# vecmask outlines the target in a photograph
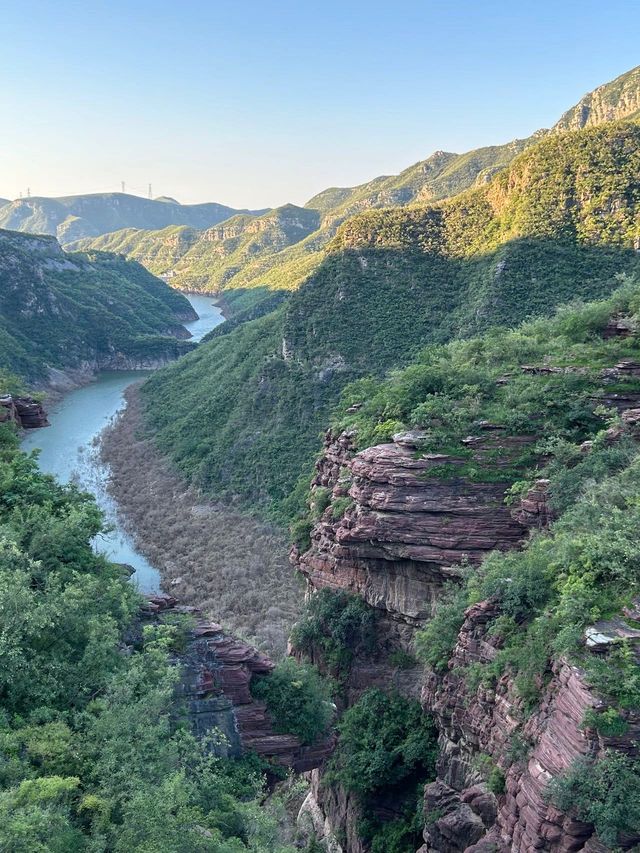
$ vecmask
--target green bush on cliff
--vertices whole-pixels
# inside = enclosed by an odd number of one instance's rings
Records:
[[[464,613],[469,603],[467,590],[459,584],[452,584],[443,591],[439,599],[434,613],[423,629],[417,632],[415,641],[418,658],[429,665],[438,672],[444,672],[456,642],[459,630],[464,620]]]
[[[637,795],[640,788],[640,763],[637,758],[632,758],[610,750],[603,756],[594,761],[586,758],[577,760],[565,774],[554,779],[549,785],[548,794],[553,803],[563,810],[574,811],[580,820],[593,824],[601,841],[608,846],[617,847],[621,833],[640,834],[640,800]]]
[[[299,663],[293,658],[289,657],[279,663],[270,675],[253,679],[251,689],[254,697],[265,702],[276,731],[297,735],[303,744],[313,744],[322,738],[327,732],[333,717],[334,711],[330,696],[330,684],[320,676],[315,668],[309,664]]]
[[[342,591],[321,589],[309,598],[302,616],[292,630],[291,639],[294,648],[310,656],[319,651],[332,676],[337,678],[346,674],[355,653],[373,654],[375,648],[375,611],[358,596]]]
[[[359,829],[361,834],[378,853],[411,853],[421,841],[421,800],[424,784],[434,779],[437,754],[437,732],[433,722],[416,700],[409,700],[396,693],[388,693],[376,688],[370,688],[344,714],[338,725],[339,738],[337,748],[325,774],[326,783],[341,787],[358,798],[363,815]],[[394,812],[403,816],[390,822],[381,819],[375,808],[378,796],[382,799],[393,795]]]
[[[339,743],[329,768],[328,778],[353,793],[366,799],[383,789],[401,785],[411,780],[429,780],[435,778],[435,763],[437,752],[435,725],[416,700],[408,700],[398,694],[389,694],[373,687],[364,693],[358,701],[344,713],[338,725]]]

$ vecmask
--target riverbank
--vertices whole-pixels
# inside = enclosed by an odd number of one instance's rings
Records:
[[[125,393],[127,407],[102,434],[101,455],[110,472],[108,488],[118,508],[119,523],[132,538],[137,548],[160,573],[163,588],[177,596],[182,603],[198,606],[230,630],[277,657],[284,655],[289,632],[300,611],[304,589],[289,567],[286,537],[274,527],[219,503],[208,500],[182,480],[159,454],[150,438],[146,437],[137,386],[130,386]]]
[[[102,372],[127,372],[156,370],[176,361],[183,353],[175,351],[159,356],[143,358],[128,357],[121,354],[84,361],[74,367],[68,367],[63,369],[50,367],[47,380],[33,386],[31,390],[39,395],[46,407],[51,408],[59,404],[67,394],[92,383]],[[185,294],[191,303],[191,311],[182,315],[177,319],[182,319],[186,325],[175,327],[185,334],[175,334],[175,339],[197,344],[211,329],[223,322],[226,317],[223,307],[214,295]]]

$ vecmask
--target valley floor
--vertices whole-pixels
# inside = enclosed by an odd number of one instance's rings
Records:
[[[197,606],[223,624],[225,628],[245,638],[277,658],[285,654],[288,634],[300,611],[304,589],[288,564],[286,539],[278,530],[245,514],[206,499],[178,476],[156,450],[151,439],[145,438],[137,387],[127,391],[128,406],[116,422],[103,433],[101,454],[111,469],[109,488],[121,511],[120,523],[132,536],[138,549],[160,572],[164,589],[177,597],[184,604]]]

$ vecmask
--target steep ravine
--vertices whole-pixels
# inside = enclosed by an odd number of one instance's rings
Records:
[[[397,650],[412,651],[416,629],[427,623],[448,579],[459,577],[462,561],[476,567],[489,551],[519,548],[533,529],[546,526],[549,516],[545,482],[539,482],[515,507],[507,508],[503,500],[510,481],[470,482],[463,477],[425,477],[432,466],[456,466],[455,455],[415,453],[422,437],[415,433],[397,434],[391,442],[354,452],[352,433],[328,433],[311,492],[329,489],[332,499],[312,531],[310,547],[301,553],[294,547],[291,560],[307,579],[310,594],[324,588],[346,590],[363,598],[376,612],[377,647],[374,655],[359,654],[354,658],[342,693],[349,707],[373,684],[412,697],[419,693],[424,711],[434,717],[440,734],[437,779],[426,787],[424,842],[419,853],[571,851],[606,851],[591,825],[552,805],[545,793],[549,781],[567,771],[581,756],[600,756],[610,748],[635,757],[640,729],[640,714],[630,711],[625,734],[607,737],[583,725],[586,710],[607,708],[602,698],[587,686],[582,669],[561,658],[554,663],[550,680],[541,686],[535,712],[527,717],[511,676],[504,674],[495,686],[469,685],[464,676],[470,664],[492,662],[501,644],[501,636],[490,628],[498,610],[489,599],[469,608],[445,672],[397,666]],[[363,817],[358,799],[314,770],[311,791],[301,813],[301,823],[335,853],[363,853],[369,849],[358,830]],[[497,465],[505,464],[511,440],[488,425],[469,441],[477,454],[500,447]],[[602,637],[593,653],[601,653],[623,630],[602,624]],[[505,782],[490,791],[482,762],[494,767]],[[328,669],[320,646],[309,655],[320,668]],[[622,838],[622,849],[637,849],[639,837]],[[335,509],[348,496],[345,509],[337,519]],[[628,411],[627,422],[635,423],[635,410]]]

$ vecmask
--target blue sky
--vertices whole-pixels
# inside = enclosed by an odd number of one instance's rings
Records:
[[[302,202],[328,186],[354,185],[380,174],[392,174],[439,149],[460,151],[525,136],[552,123],[585,92],[640,63],[638,2],[576,0],[421,2],[417,0],[329,2],[164,0],[1,0],[0,196],[13,198],[30,186],[32,194],[50,195],[119,190],[122,179],[132,192],[171,195],[183,202],[218,201],[235,206],[259,207]]]

